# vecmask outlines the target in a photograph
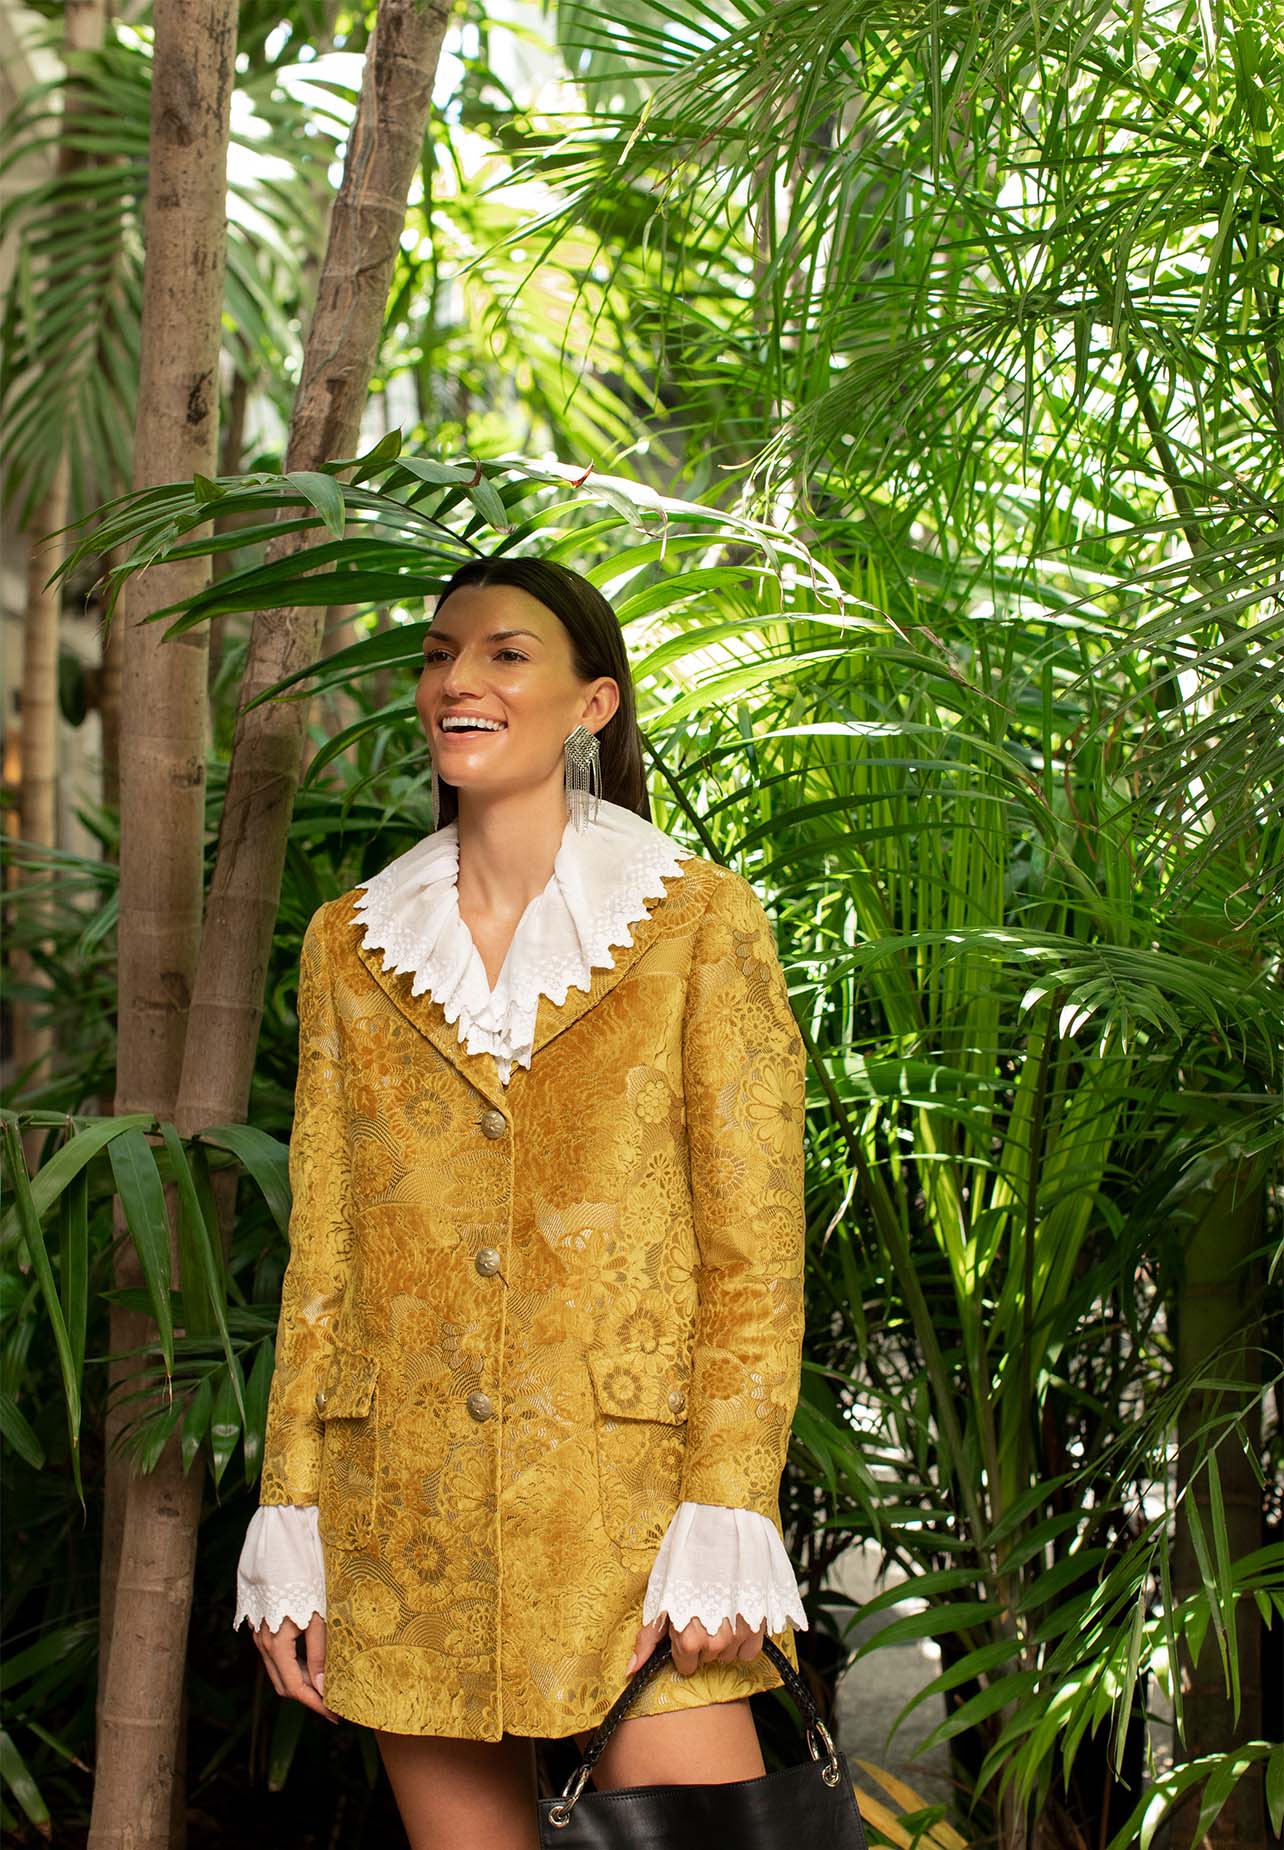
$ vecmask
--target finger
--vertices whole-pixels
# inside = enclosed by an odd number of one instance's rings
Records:
[[[760,1641],[762,1628],[754,1626],[741,1612],[737,1612],[734,1619],[733,1651],[729,1654],[736,1659],[741,1659],[748,1655],[753,1655],[756,1647]]]
[[[296,1642],[300,1630],[293,1620],[285,1618],[275,1632],[268,1633],[266,1648],[269,1663],[275,1678],[279,1694],[287,1696],[291,1695],[291,1679],[293,1668],[297,1662]]]
[[[701,1652],[701,1661],[708,1663],[716,1661],[735,1662],[754,1655],[754,1633],[743,1616],[737,1615],[734,1623],[729,1619],[724,1619],[714,1634],[708,1636],[708,1644]]]
[[[305,1659],[309,1679],[320,1694],[324,1695],[324,1672],[326,1657],[326,1621],[320,1614],[312,1613],[305,1632]]]
[[[324,1701],[324,1668],[326,1660],[326,1620],[314,1612],[305,1631],[305,1680],[311,1683],[320,1701],[318,1711],[336,1723],[340,1718]]]
[[[636,1637],[633,1653],[626,1668],[626,1675],[631,1674],[651,1657],[656,1646],[668,1627],[667,1613],[662,1610],[653,1621],[639,1627]]]
[[[265,1621],[254,1634],[255,1642],[274,1691],[281,1697],[285,1694],[284,1686],[273,1659],[271,1642],[272,1636]]]
[[[305,1664],[299,1657],[292,1644],[291,1654],[288,1662],[283,1662],[281,1656],[277,1658],[278,1668],[282,1670],[286,1696],[330,1720],[337,1722],[339,1718],[325,1703],[323,1699],[312,1686]],[[296,1628],[295,1639],[301,1635]]]
[[[673,1661],[680,1675],[689,1675],[712,1655],[716,1655],[720,1642],[730,1635],[729,1627],[724,1623],[712,1637],[700,1621],[694,1619],[680,1629],[674,1628],[671,1633],[673,1644]]]
[[[285,1692],[279,1676],[267,1650],[261,1650],[260,1654],[264,1670],[273,1689],[278,1696],[283,1696]]]
[[[743,1625],[743,1632],[739,1639],[736,1655],[740,1661],[750,1661],[761,1652],[766,1630],[765,1621],[756,1628],[751,1628],[748,1621],[740,1619],[737,1626],[738,1634]]]

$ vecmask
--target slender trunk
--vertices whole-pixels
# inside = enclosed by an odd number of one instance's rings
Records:
[[[64,9],[65,43],[68,50],[98,49],[103,45],[105,25],[109,12],[102,0],[65,0]]]
[[[382,668],[375,672],[373,683],[375,704],[378,708],[388,705],[393,697],[394,674],[391,668]],[[375,615],[375,629],[377,635],[384,635],[393,627],[393,620],[386,606],[381,604],[376,606]]]
[[[325,627],[322,643],[322,653],[326,658],[338,653],[361,640],[354,620],[359,605],[330,606],[325,613]],[[358,704],[347,691],[340,690],[324,695],[319,702],[322,730],[327,738],[354,722],[359,712]],[[309,736],[304,742],[301,771],[305,771],[317,748]]]
[[[1222,1174],[1187,1248],[1184,1280],[1176,1312],[1178,1374],[1186,1378],[1215,1360],[1218,1378],[1260,1381],[1261,1369],[1256,1307],[1257,1287],[1249,1257],[1265,1239],[1265,1186],[1242,1164],[1230,1164]],[[1246,1740],[1262,1737],[1261,1624],[1252,1598],[1238,1602],[1236,1643],[1242,1686],[1242,1707],[1236,1720],[1211,1624],[1195,1664],[1183,1650],[1181,1667],[1186,1736],[1184,1758],[1230,1752]],[[1230,1559],[1239,1560],[1262,1545],[1262,1492],[1244,1448],[1233,1435],[1217,1451]],[[1214,1850],[1260,1850],[1267,1840],[1262,1769],[1259,1762],[1247,1771],[1202,1842]],[[1190,1396],[1182,1414],[1179,1447],[1179,1482],[1183,1488],[1190,1478],[1199,1431],[1217,1410],[1226,1411],[1223,1394],[1216,1390]],[[1189,1527],[1180,1510],[1173,1552],[1173,1594],[1178,1603],[1197,1592],[1201,1579]],[[1186,1850],[1193,1844],[1202,1788],[1174,1812],[1171,1833],[1171,1850]],[[1214,1535],[1206,1472],[1200,1472],[1191,1492],[1207,1537]],[[1247,1407],[1244,1422],[1249,1445],[1260,1449],[1260,1401]]]
[[[227,415],[220,446],[219,474],[225,476],[240,473],[243,467],[245,428],[250,386],[247,375],[238,369],[234,374],[228,398]],[[214,616],[209,625],[208,683],[212,693],[221,665],[225,639],[226,616]],[[249,525],[259,517],[255,513],[218,515],[215,521],[215,531],[221,534],[233,530],[239,525]],[[232,557],[231,553],[219,553],[213,556],[212,572],[215,583],[230,570]]]
[[[201,628],[163,644],[162,625],[142,621],[152,610],[201,590],[210,578],[208,558],[154,565],[132,579],[123,641],[122,694],[128,721],[122,740],[117,1110],[173,1115],[201,925],[204,838],[207,636]],[[236,36],[236,0],[156,0],[139,394],[134,441],[134,486],[139,488],[213,472],[217,451],[217,381],[225,260],[225,181]],[[114,1598],[108,1651],[101,1665],[97,1765],[89,1850],[166,1850],[169,1844],[194,1537],[202,1488],[200,1472],[184,1477],[176,1439],[150,1475],[128,1478]]]
[[[46,583],[64,555],[64,537],[50,538],[51,533],[67,521],[68,471],[65,455],[57,463],[49,486],[32,520],[28,561],[21,694],[22,771],[21,797],[22,839],[42,847],[54,848],[57,837],[57,735],[58,701],[57,674],[61,585]],[[24,1027],[32,1044],[48,1041],[47,1030],[32,1030],[24,1020],[27,1010],[16,1010],[16,1025]]]
[[[49,585],[47,579],[61,561],[65,539],[48,537],[67,520],[68,470],[65,453],[57,461],[50,484],[32,516],[29,532],[20,711],[21,770],[20,789],[20,835],[32,847],[50,849],[57,845],[58,655],[61,584]],[[16,1071],[25,1093],[37,1091],[49,1077],[54,1035],[39,1000],[16,993],[13,1008],[13,1047]],[[25,923],[33,933],[30,950],[15,946],[11,972],[16,986],[45,989],[39,958],[41,924],[49,912],[44,901],[32,901]],[[23,1136],[29,1162],[34,1166],[46,1133],[34,1130]],[[37,869],[26,877],[36,887],[48,878]],[[22,884],[25,876],[15,867],[14,885]]]
[[[330,606],[326,614],[326,625],[323,640],[323,653],[327,658],[353,645],[360,639],[355,620],[359,606],[355,605]],[[332,697],[337,701],[348,697],[337,694]]]
[[[384,0],[365,68],[361,99],[338,198],[291,428],[287,468],[313,467],[355,447],[411,182],[419,164],[438,55],[448,18],[448,0]],[[288,702],[242,714],[237,727],[212,887],[191,1001],[187,1050],[173,1116],[180,1134],[245,1115],[290,816],[300,771],[307,703]],[[130,1482],[90,1850],[160,1850],[164,1844],[195,1558],[203,1470],[199,1459],[185,1478],[175,1443],[150,1475]],[[244,684],[246,697],[318,654],[321,612],[277,611],[255,621]],[[302,549],[297,535],[268,547],[269,560]],[[209,43],[193,28],[188,44]]]
[[[39,848],[57,846],[58,695],[58,649],[62,586],[46,583],[65,552],[65,536],[49,537],[69,521],[69,466],[65,447],[59,454],[43,497],[31,520],[24,625],[21,700],[21,837]],[[48,1023],[38,1022],[39,1008],[33,1001],[16,999],[13,1014],[14,1054],[17,1074],[26,1074],[24,1090],[37,1089],[48,1077],[54,1037]],[[104,38],[103,0],[67,0],[64,9],[64,46],[69,53],[100,48]],[[84,165],[87,157],[70,144],[82,102],[76,83],[66,84],[64,113],[56,163],[58,175],[65,175]],[[13,958],[13,976],[16,984],[43,987],[38,961],[20,951]],[[24,1138],[29,1162],[35,1160],[43,1134],[30,1133]]]
[[[343,180],[331,218],[328,246],[291,426],[286,468],[309,469],[355,449],[370,377],[377,358],[384,312],[412,179],[420,161],[437,62],[449,14],[448,0],[384,0],[370,48]],[[265,975],[278,906],[287,832],[301,770],[308,702],[264,703],[238,719],[208,906],[177,1120],[181,1132],[244,1116],[257,1042]],[[320,654],[322,613],[319,609],[275,610],[255,618],[243,689],[247,699]],[[269,543],[268,561],[303,550],[308,536],[295,533]]]
[[[103,807],[118,811],[120,800],[120,734],[121,684],[123,668],[123,630],[128,594],[127,584],[122,590],[110,623],[100,633],[100,672],[98,684],[98,703],[101,731],[100,791]],[[123,554],[117,549],[105,555],[102,563],[104,576],[121,563]]]

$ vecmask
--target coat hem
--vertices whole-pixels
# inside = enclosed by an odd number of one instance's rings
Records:
[[[345,1691],[346,1678],[337,1679],[337,1689],[327,1676],[325,1699],[328,1707],[348,1721],[377,1730],[424,1738],[435,1737],[498,1743],[505,1736],[565,1742],[577,1733],[595,1730],[609,1712],[620,1691],[597,1707],[567,1716],[550,1717],[541,1725],[531,1726],[516,1704],[512,1715],[504,1713],[494,1730],[462,1727],[458,1718],[445,1713],[425,1727],[392,1726],[371,1716],[370,1705]],[[719,1670],[738,1670],[739,1666],[710,1664],[684,1677],[671,1663],[647,1686],[624,1719],[707,1706],[782,1687],[785,1680],[776,1666],[762,1651],[743,1668],[750,1674],[748,1683],[738,1674],[732,1679],[718,1675]],[[793,1662],[794,1654],[788,1647],[792,1634],[789,1627],[768,1636]]]

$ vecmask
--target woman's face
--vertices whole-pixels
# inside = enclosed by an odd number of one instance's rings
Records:
[[[425,637],[423,670],[417,687],[416,706],[438,774],[461,791],[486,796],[523,791],[542,784],[563,786],[564,740],[579,722],[596,734],[619,706],[618,684],[609,676],[582,683],[573,673],[570,638],[558,617],[529,593],[510,585],[463,586],[440,604]],[[453,731],[443,727],[443,717],[458,714],[498,723],[491,728]]]

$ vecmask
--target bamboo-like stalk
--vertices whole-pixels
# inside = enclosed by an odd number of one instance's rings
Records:
[[[1262,1379],[1254,1305],[1257,1294],[1252,1255],[1260,1250],[1265,1231],[1266,1190],[1252,1165],[1231,1161],[1217,1177],[1184,1252],[1184,1274],[1175,1311],[1179,1372],[1189,1377],[1215,1363],[1217,1375],[1247,1381]],[[1215,1479],[1205,1469],[1189,1482],[1202,1427],[1217,1407],[1221,1389],[1195,1392],[1184,1405],[1180,1424],[1179,1487],[1187,1492],[1178,1507],[1173,1554],[1173,1587],[1178,1600],[1198,1593],[1203,1579],[1192,1535],[1192,1504],[1204,1535],[1213,1538],[1224,1523],[1226,1554],[1233,1562],[1262,1547],[1263,1493],[1247,1449],[1233,1441],[1218,1448]],[[1263,1628],[1254,1601],[1244,1596],[1222,1620],[1230,1633],[1236,1677],[1228,1690],[1227,1670],[1210,1625],[1196,1663],[1182,1651],[1183,1704],[1188,1752],[1225,1753],[1261,1734]],[[1206,1836],[1195,1837],[1201,1795],[1196,1791],[1176,1808],[1171,1827],[1172,1850],[1192,1850],[1198,1840],[1214,1850],[1256,1850],[1267,1841],[1263,1769],[1259,1762],[1245,1772]],[[1261,1410],[1258,1402],[1245,1408],[1244,1418],[1256,1451],[1261,1445]]]
[[[288,445],[287,469],[314,467],[355,447],[412,177],[418,166],[448,9],[446,1],[384,0],[366,61],[361,96],[330,234]],[[181,1133],[244,1119],[262,1006],[265,970],[278,906],[287,830],[300,771],[307,703],[290,702],[244,712],[237,726],[212,887],[194,980],[183,1067],[172,1116]],[[90,1850],[128,1843],[131,1850],[163,1850],[172,1793],[174,1719],[180,1708],[203,1475],[199,1462],[185,1473],[177,1434],[151,1473],[130,1481],[104,1725],[105,1761],[101,1756]],[[242,692],[247,698],[319,653],[321,612],[273,611],[255,622]],[[268,561],[301,549],[297,535],[268,546]],[[116,1738],[126,1716],[125,1693],[135,1735],[129,1744]],[[120,1835],[123,1806],[133,1809],[129,1837]]]
[[[143,622],[148,612],[199,590],[210,578],[207,557],[160,564],[134,577],[123,622],[121,820],[117,1114],[140,1109],[172,1117],[201,927],[204,843],[207,635],[200,629],[163,644],[161,627]],[[236,0],[156,0],[139,390],[133,452],[135,488],[211,472],[217,457],[217,378],[225,261],[225,183],[236,38]],[[182,1665],[202,1477],[183,1473],[177,1435],[155,1474],[127,1479],[116,1573],[112,1572],[123,1465],[112,1457],[103,1606],[108,1648],[100,1667],[98,1748],[89,1844],[95,1850],[168,1850],[176,1768],[181,1761]],[[138,1334],[113,1321],[112,1346]]]
[[[410,184],[420,158],[438,57],[448,18],[447,1],[384,0],[368,57],[341,188],[332,213],[328,246],[290,430],[285,468],[308,469],[354,451],[376,352]],[[196,982],[176,1120],[182,1133],[243,1117],[247,1103],[270,947],[279,904],[287,831],[301,770],[308,702],[263,702],[238,718]],[[243,702],[321,655],[323,611],[300,607],[256,616],[242,686]],[[294,533],[268,543],[267,564],[304,549],[309,535]]]
[[[360,638],[355,619],[361,606],[355,605],[335,605],[326,609],[322,649],[326,657],[334,655],[358,642]],[[321,698],[320,707],[325,723],[336,732],[353,723],[358,716],[359,709],[351,694],[340,688]],[[314,748],[310,739],[305,738],[301,772],[305,773],[314,753]]]
[[[21,756],[21,834],[24,841],[40,849],[57,846],[58,659],[61,582],[47,583],[63,551],[63,539],[48,537],[67,521],[68,471],[65,453],[59,456],[50,483],[30,523],[24,620],[20,726]],[[48,1077],[54,1037],[48,1024],[37,1020],[38,1006],[32,999],[14,998],[13,1047],[16,1069],[25,1075],[24,1085],[34,1090]],[[12,974],[17,983],[39,989],[42,985],[40,963],[24,949],[15,949]],[[39,1140],[30,1132],[26,1140],[28,1159],[34,1158]],[[20,878],[19,869],[13,869],[15,884]]]
[[[60,449],[43,496],[28,525],[29,546],[23,637],[21,734],[21,834],[26,841],[48,849],[57,845],[58,657],[62,584],[46,582],[65,552],[65,536],[53,537],[69,518],[70,474],[67,448]],[[35,1087],[47,1076],[53,1044],[49,1026],[35,1026],[32,1004],[19,999],[14,1006],[14,1054],[18,1071],[28,1070],[28,1084]],[[69,54],[102,46],[105,14],[103,0],[67,0],[64,9],[64,45]],[[68,84],[56,160],[57,173],[64,176],[84,164],[86,156],[72,144],[81,102],[75,84]],[[14,977],[23,984],[39,983],[39,965],[22,952],[14,957]],[[35,1156],[35,1140],[28,1139],[28,1157]]]

